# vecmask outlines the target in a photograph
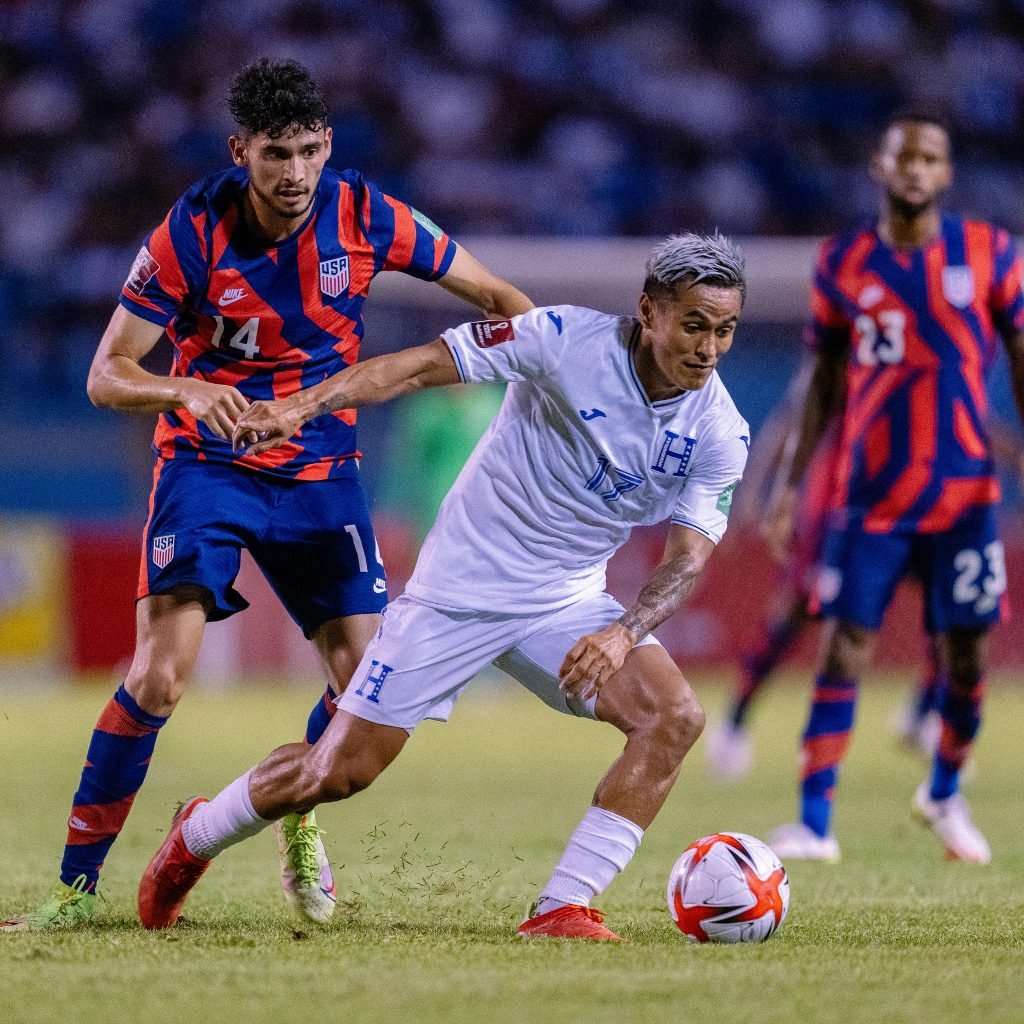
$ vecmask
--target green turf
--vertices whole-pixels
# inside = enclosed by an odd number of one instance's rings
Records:
[[[1021,827],[1020,691],[994,685],[969,797],[996,853],[988,869],[944,862],[935,839],[909,821],[909,801],[924,765],[892,744],[886,722],[903,694],[876,681],[865,694],[835,822],[845,858],[840,866],[791,864],[792,908],[782,931],[762,947],[691,946],[676,932],[664,904],[663,884],[674,858],[694,837],[727,828],[762,836],[793,815],[794,749],[805,711],[803,688],[784,684],[767,695],[757,720],[758,764],[752,781],[727,789],[707,782],[699,747],[629,869],[599,901],[612,925],[632,941],[624,946],[519,943],[511,937],[527,902],[542,884],[619,743],[612,729],[555,715],[513,687],[463,701],[449,726],[424,725],[389,772],[368,793],[318,813],[337,870],[340,901],[332,926],[295,928],[278,893],[273,838],[268,833],[224,855],[196,889],[183,924],[165,934],[146,934],[134,923],[134,892],[141,870],[159,842],[176,799],[196,792],[212,794],[272,746],[298,735],[315,689],[188,696],[161,738],[149,780],[109,861],[95,923],[85,934],[0,936],[0,1022],[263,1021],[569,1022],[698,1021],[788,1022],[1024,1021],[1024,844]],[[0,698],[0,915],[24,910],[44,897],[57,870],[68,806],[90,726],[107,694],[89,690]],[[700,679],[696,686],[712,712],[722,704],[723,691]]]

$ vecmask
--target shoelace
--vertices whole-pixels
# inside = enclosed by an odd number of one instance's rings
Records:
[[[69,888],[68,892],[61,898],[61,905],[70,901],[77,900],[79,896],[88,894],[89,884],[86,875],[82,874],[77,877]]]
[[[290,855],[294,852],[293,862],[295,867],[297,881],[305,885],[320,884],[320,867],[317,846],[317,838],[326,833],[317,826],[300,825],[286,843],[286,852]]]
[[[581,909],[584,916],[599,924],[603,924],[605,914],[602,911],[588,907],[582,907]]]
[[[67,891],[58,897],[56,907],[58,911],[62,910],[66,905],[77,903],[82,896],[88,895],[89,882],[84,874],[77,877]]]
[[[77,904],[82,896],[88,895],[89,882],[84,874],[77,877],[71,885],[61,894],[53,894],[47,904],[37,912],[29,915],[29,920],[38,921],[42,919],[52,920],[62,915],[65,908]]]

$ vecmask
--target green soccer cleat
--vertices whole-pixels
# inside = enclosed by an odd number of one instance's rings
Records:
[[[37,931],[53,929],[70,929],[86,924],[92,916],[97,895],[86,891],[88,883],[85,875],[80,875],[71,886],[61,883],[53,892],[46,902],[35,911],[0,923],[0,931]]]
[[[330,921],[335,908],[336,896],[333,876],[313,813],[304,815],[290,814],[274,824],[281,866],[281,882],[287,901],[296,913],[311,921],[322,924]]]

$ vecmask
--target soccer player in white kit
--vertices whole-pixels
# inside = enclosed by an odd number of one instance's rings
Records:
[[[415,726],[425,718],[447,720],[458,694],[480,669],[495,663],[557,710],[608,722],[626,735],[625,748],[606,774],[519,935],[618,940],[590,903],[627,864],[675,781],[683,758],[703,730],[704,714],[689,684],[651,632],[681,606],[726,527],[732,494],[745,466],[750,434],[714,368],[731,346],[745,291],[742,260],[727,238],[683,233],[653,249],[635,319],[567,305],[535,309],[509,320],[464,324],[427,345],[369,360],[283,401],[254,403],[236,424],[235,443],[256,454],[301,436],[302,424],[333,411],[376,403],[426,387],[488,381],[509,381],[505,403],[442,505],[405,593],[389,606],[324,735],[314,746],[284,745],[208,802],[198,797],[184,804],[139,886],[139,912],[145,927],[164,928],[176,922],[187,894],[216,854],[290,813],[348,797],[368,786],[397,756]],[[663,561],[628,610],[605,592],[605,564],[636,526],[671,520]]]

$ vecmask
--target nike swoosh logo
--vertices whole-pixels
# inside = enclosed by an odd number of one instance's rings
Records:
[[[219,306],[229,305],[234,303],[242,299],[248,297],[244,294],[228,298],[222,297],[218,302]]]
[[[559,336],[562,332],[562,318],[558,315],[548,310],[547,315],[556,327]]]

